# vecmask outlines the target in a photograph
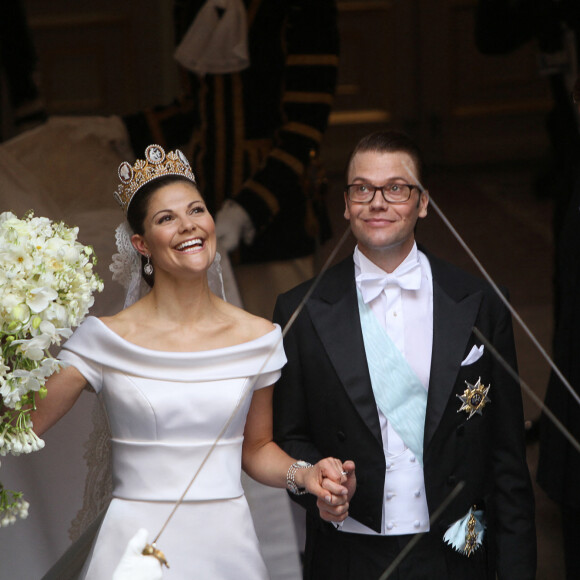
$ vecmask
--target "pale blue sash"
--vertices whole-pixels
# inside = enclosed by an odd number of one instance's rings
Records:
[[[412,451],[419,462],[423,466],[423,443],[427,398],[427,392],[410,366],[377,319],[369,306],[365,304],[358,289],[357,296],[364,343],[373,392],[378,407],[407,446]]]

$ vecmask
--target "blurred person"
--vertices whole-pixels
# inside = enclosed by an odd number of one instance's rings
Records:
[[[580,153],[580,118],[570,99],[570,94],[578,73],[580,58],[580,3],[575,0],[479,0],[475,11],[475,39],[477,48],[485,55],[502,55],[511,53],[528,43],[535,42],[538,50],[538,73],[548,79],[553,100],[553,106],[547,117],[546,126],[552,150],[549,169],[536,180],[536,191],[538,195],[548,195],[555,200],[554,231],[557,236],[575,182],[577,157]]]
[[[554,200],[552,228],[556,244],[554,284],[556,297],[559,293],[558,250],[559,238],[576,179],[577,160],[580,155],[580,116],[571,101],[570,94],[577,76],[580,56],[580,3],[575,0],[479,0],[475,11],[475,39],[477,48],[485,55],[502,55],[511,53],[527,43],[536,42],[538,53],[538,73],[548,80],[554,104],[546,119],[546,128],[551,148],[548,167],[537,176],[534,183],[534,190],[537,196],[547,196]],[[526,435],[529,443],[538,439],[539,423],[538,418],[529,418],[526,422]]]
[[[577,179],[557,239],[557,273],[555,303],[555,328],[553,342],[553,360],[576,393],[580,395],[580,291],[580,164],[580,153],[577,158]],[[566,570],[566,578],[570,580],[580,578],[580,556],[578,552],[580,537],[580,455],[547,416],[543,414],[540,419],[539,456],[537,481],[551,499],[558,503],[561,512],[563,547]],[[580,407],[556,374],[552,371],[545,398],[545,404],[570,432],[576,441],[580,441]],[[574,88],[575,106],[580,109],[580,78]]]

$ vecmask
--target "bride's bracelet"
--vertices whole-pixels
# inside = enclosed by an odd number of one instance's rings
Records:
[[[288,490],[292,493],[296,495],[303,495],[309,492],[304,488],[299,488],[295,480],[295,474],[298,469],[305,469],[313,466],[311,464],[303,460],[299,460],[291,465],[287,473],[286,479],[286,483]]]

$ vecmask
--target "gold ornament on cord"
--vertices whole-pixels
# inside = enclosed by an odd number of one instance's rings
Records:
[[[142,552],[143,555],[155,557],[161,564],[168,568],[170,567],[167,561],[163,552],[155,547],[155,544],[147,544]]]
[[[176,175],[184,177],[196,185],[196,179],[189,162],[183,152],[177,149],[166,154],[161,146],[154,144],[147,146],[145,152],[145,160],[139,159],[132,166],[126,160],[119,165],[118,174],[121,183],[113,195],[126,213],[132,199],[140,188],[154,179],[168,175]]]

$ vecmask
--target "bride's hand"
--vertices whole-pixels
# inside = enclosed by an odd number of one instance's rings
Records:
[[[147,543],[148,532],[144,529],[140,529],[134,537],[130,540],[122,557],[118,565],[113,574],[112,580],[162,580],[162,564],[156,557],[149,555],[143,555],[143,551]]]
[[[351,460],[344,463],[334,458],[327,458],[320,461],[309,469],[299,470],[304,482],[298,487],[304,487],[312,494],[317,496],[317,506],[322,519],[333,522],[342,522],[348,515],[349,503],[356,487],[356,480],[354,474],[354,464]]]

